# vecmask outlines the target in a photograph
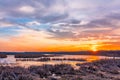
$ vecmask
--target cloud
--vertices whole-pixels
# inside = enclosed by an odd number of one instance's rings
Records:
[[[88,37],[93,37],[98,38],[96,37],[101,37],[101,35],[107,35],[105,36],[109,35],[114,36],[119,34],[119,22],[118,18],[116,21],[116,18],[112,18],[110,15],[108,18],[108,15],[104,16],[103,18],[99,19],[95,19],[91,21],[87,22],[87,20],[85,24],[81,24],[82,21],[78,21],[80,20],[74,22],[74,21],[71,20],[65,21],[61,23],[53,24],[51,30],[47,30],[50,32],[51,32],[53,37],[51,38],[55,38],[55,37],[59,39],[68,39],[72,40],[70,39],[80,40],[81,38]],[[111,15],[115,15],[117,14],[113,14]]]
[[[34,13],[35,9],[33,7],[29,6],[23,6],[19,8],[20,13],[21,12],[28,13]]]
[[[69,0],[54,0],[50,1],[46,0],[12,0],[12,3],[11,0],[0,0],[0,36],[13,37],[17,35],[18,36],[22,34],[23,35],[29,35],[27,38],[30,37],[30,39],[32,34],[29,31],[29,30],[39,37],[40,37],[41,33],[40,34],[41,31],[45,32],[44,34],[49,36],[43,37],[46,39],[53,40],[52,43],[54,43],[54,41],[58,40],[58,41],[54,44],[58,44],[60,42],[59,40],[68,40],[72,41],[76,44],[74,41],[78,42],[82,40],[82,42],[92,40],[98,40],[98,39],[102,40],[106,39],[106,41],[117,39],[120,38],[119,33],[119,27],[120,23],[119,22],[120,18],[119,13],[120,15],[120,8],[119,10],[120,5],[119,0],[73,0],[75,1]],[[26,30],[26,34],[25,32]]]
[[[103,13],[105,14],[102,14],[103,16],[109,12],[111,12],[115,9],[110,8],[112,7],[110,6],[117,7],[111,3],[117,4],[119,4],[115,2],[118,0],[113,0],[109,1],[109,0],[104,1],[108,3],[109,4],[105,4],[103,0],[99,1],[101,0],[94,1],[96,0],[90,1],[86,0],[82,1],[84,0],[77,0],[73,1],[69,0],[54,0],[51,2],[52,1],[42,0],[24,0],[26,1],[13,0],[11,4],[9,0],[3,0],[5,1],[0,1],[0,11],[5,14],[4,17],[8,17],[8,16],[16,18],[20,17],[27,18],[31,18],[35,20],[39,20],[39,21],[44,23],[53,22],[57,22],[66,20],[66,21],[70,19],[79,20],[79,22],[82,18],[83,20],[85,19],[89,20],[90,19],[99,18],[95,16],[103,17],[99,14]],[[111,9],[113,10],[108,10]],[[96,14],[93,14],[94,13]]]
[[[55,30],[55,31],[51,29],[52,30],[48,30],[52,36],[48,38],[61,39],[70,39],[71,37],[71,39],[75,36],[75,32],[74,34],[71,30],[71,32],[69,31],[65,31]]]
[[[0,27],[9,27],[13,26],[13,24],[8,22],[0,22]]]
[[[120,39],[120,28],[116,28],[118,29],[114,29],[112,32],[113,34],[119,36]]]
[[[37,26],[41,25],[40,22],[36,21],[30,21],[32,22],[27,22],[26,25],[29,26]]]
[[[20,30],[22,30],[22,28],[18,27],[0,27],[0,37],[6,38],[4,37],[8,38],[7,37],[17,36],[18,35]]]

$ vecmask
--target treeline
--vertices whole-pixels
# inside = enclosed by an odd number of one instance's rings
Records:
[[[77,52],[0,52],[0,57],[6,57],[6,55],[15,55],[16,58],[32,58],[45,57],[52,57],[56,56],[69,55],[97,55],[106,56],[110,56],[114,57],[112,56],[120,57],[120,51],[99,51],[95,52],[91,51],[81,51]]]
[[[97,54],[98,55],[108,56],[113,57],[120,57],[120,51],[98,51]]]
[[[57,61],[87,61],[85,59],[81,59],[71,58],[53,58],[50,60]]]
[[[87,61],[85,59],[81,59],[71,58],[51,58],[47,57],[44,57],[36,59],[32,58],[18,58],[15,60],[20,61]]]
[[[6,54],[0,54],[0,58],[6,58],[7,57]]]
[[[52,59],[45,57],[37,59],[31,58],[17,58],[16,61],[41,61],[45,62],[46,61],[50,61]]]
[[[43,54],[33,54],[35,53],[31,54],[23,53],[25,54],[15,54],[15,57],[18,58],[33,58],[46,57],[51,57],[60,56],[56,54],[50,54],[52,55],[48,54],[49,55]]]

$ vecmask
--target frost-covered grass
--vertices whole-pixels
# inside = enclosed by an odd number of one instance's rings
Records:
[[[120,61],[119,59],[115,60],[114,59],[110,59],[108,60],[104,60],[96,61],[88,63],[81,64],[77,64],[78,67],[79,65],[79,69],[75,69],[75,68],[68,64],[63,64],[49,65],[35,66],[31,66],[27,68],[22,67],[18,67],[0,66],[0,80],[120,80]]]

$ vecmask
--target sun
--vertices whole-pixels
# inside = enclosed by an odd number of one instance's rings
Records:
[[[98,51],[97,48],[96,44],[95,46],[94,44],[91,48],[91,50],[95,52]]]

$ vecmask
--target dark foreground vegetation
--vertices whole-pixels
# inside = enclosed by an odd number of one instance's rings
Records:
[[[75,64],[79,67],[76,69],[70,65],[68,64],[63,64],[49,65],[35,66],[31,66],[27,68],[19,67],[13,67],[5,66],[7,67],[1,66],[0,67],[0,80],[120,80],[120,61],[119,59],[113,60],[115,59],[112,59],[108,60],[102,60],[89,63],[79,64]]]

